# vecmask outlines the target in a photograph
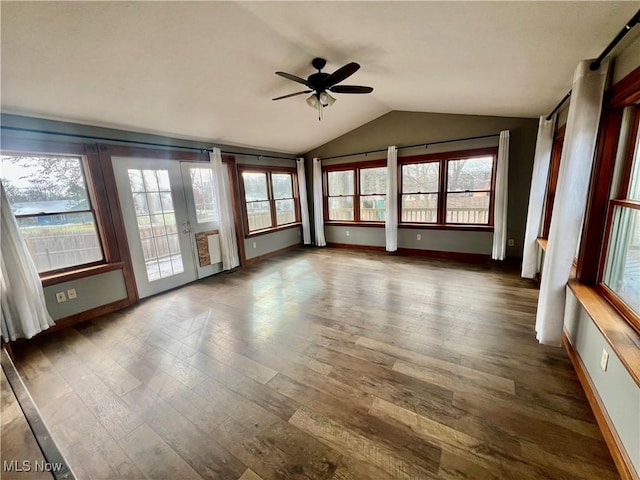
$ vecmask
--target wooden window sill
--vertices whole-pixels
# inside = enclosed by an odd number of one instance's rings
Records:
[[[493,232],[494,229],[493,225],[463,224],[430,224],[426,223],[422,224],[418,223],[399,223],[398,228],[401,229],[416,229],[439,230],[466,231],[474,231]]]
[[[274,228],[270,228],[249,233],[245,235],[246,239],[258,236],[274,233],[285,230],[297,227],[301,227],[301,222],[295,222],[297,223],[288,224],[280,226]]]
[[[330,226],[336,226],[359,227],[374,227],[385,228],[385,222],[370,222],[338,221],[324,221],[325,225]]]
[[[580,283],[575,279],[571,279],[567,284],[594,323],[615,352],[638,386],[640,386],[640,335],[594,287]]]
[[[123,262],[115,262],[77,269],[54,274],[52,274],[41,277],[43,287],[45,287],[73,280],[75,280],[116,270],[121,270],[125,267]]]
[[[544,251],[546,251],[548,242],[548,238],[538,237],[536,240],[538,244],[542,249]]]

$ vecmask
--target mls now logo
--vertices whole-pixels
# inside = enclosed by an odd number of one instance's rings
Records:
[[[29,460],[20,461],[16,460],[9,461],[5,460],[3,462],[3,472],[29,472],[33,471],[38,472],[58,472],[62,470],[64,466],[63,463],[50,463],[43,460],[33,462]]]

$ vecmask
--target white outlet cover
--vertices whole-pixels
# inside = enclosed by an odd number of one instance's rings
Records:
[[[68,289],[67,292],[67,296],[69,299],[73,299],[77,298],[77,293],[75,288],[71,289]]]
[[[608,364],[609,353],[603,348],[602,352],[601,361],[601,366],[602,370],[606,372]]]
[[[417,240],[421,240],[421,234],[417,234]]]
[[[346,232],[346,236],[350,236],[350,232],[348,229]]]
[[[58,303],[64,302],[66,301],[66,297],[64,292],[57,292],[56,295],[56,299]]]

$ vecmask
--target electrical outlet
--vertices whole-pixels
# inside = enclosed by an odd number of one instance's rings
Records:
[[[608,364],[609,353],[603,348],[602,353],[600,365],[601,365],[602,370],[606,372]]]
[[[346,236],[349,237],[350,235],[350,231],[348,230],[346,230]]]
[[[417,234],[417,235],[416,237],[419,242],[421,239],[421,234]]]
[[[58,303],[65,302],[66,300],[65,292],[57,292],[56,295],[56,299]]]
[[[511,247],[512,247],[516,244],[515,243],[514,239],[508,239],[507,245]]]
[[[253,249],[256,249],[257,247],[257,242],[254,241],[252,245]]]
[[[77,293],[75,288],[73,288],[67,290],[67,296],[69,300],[77,298]]]

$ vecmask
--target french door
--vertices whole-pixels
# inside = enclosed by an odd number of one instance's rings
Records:
[[[159,293],[220,271],[219,246],[217,235],[218,211],[213,194],[213,178],[209,167],[200,163],[181,163],[175,160],[128,157],[112,157],[119,199],[122,210],[138,294],[142,298]],[[204,249],[207,253],[205,262],[198,252]]]

